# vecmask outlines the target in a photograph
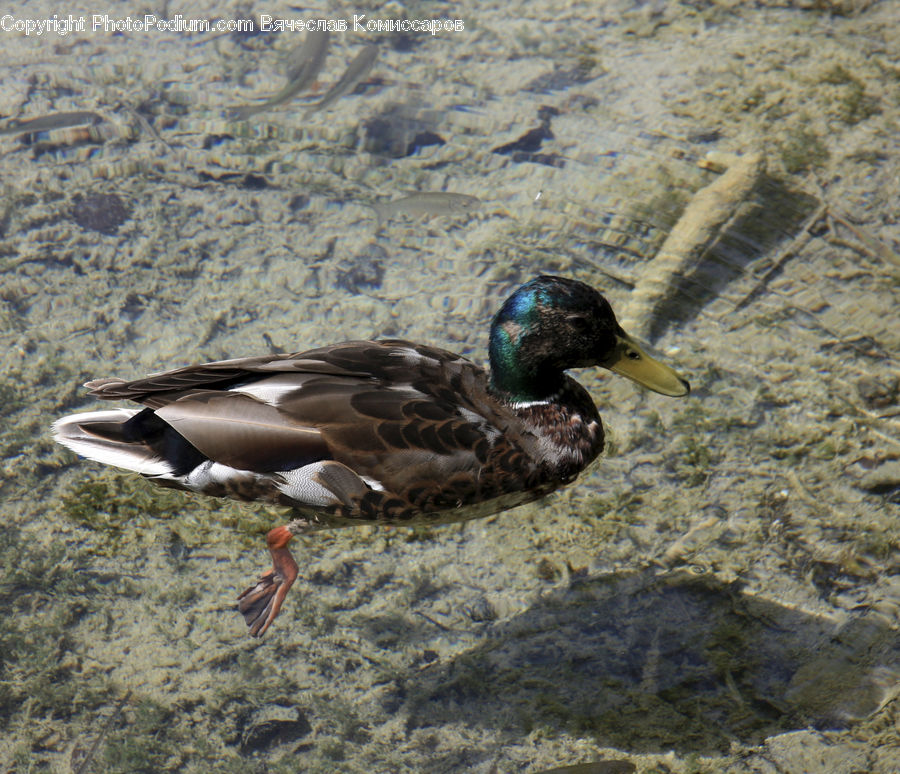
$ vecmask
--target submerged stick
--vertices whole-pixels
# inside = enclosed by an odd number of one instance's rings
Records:
[[[87,753],[85,757],[73,774],[85,774],[100,744],[107,735],[113,724],[117,719],[125,705],[131,697],[132,691],[130,688],[116,705],[112,713],[103,726]]]
[[[710,165],[727,164],[727,169],[717,180],[696,192],[655,257],[642,268],[622,320],[623,327],[639,337],[647,337],[650,332],[654,313],[671,292],[676,281],[696,265],[704,253],[735,215],[740,205],[747,197],[765,170],[764,154],[759,152],[736,156],[725,154],[709,154]]]
[[[822,203],[807,219],[797,235],[779,252],[764,273],[758,279],[754,286],[735,303],[732,312],[737,312],[751,303],[767,286],[770,280],[778,274],[789,260],[797,255],[813,237],[813,229],[827,213],[827,205]]]
[[[869,255],[880,258],[883,262],[900,267],[900,257],[876,237],[865,233],[862,229],[856,226],[842,213],[830,206],[827,211],[831,219],[851,232],[862,244]]]

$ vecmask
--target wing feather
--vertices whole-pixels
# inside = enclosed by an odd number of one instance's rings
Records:
[[[244,394],[232,392],[203,391],[193,393],[156,410],[156,414],[211,460],[236,468],[261,472],[292,469],[329,457],[329,451],[318,429],[304,424],[271,405]]]

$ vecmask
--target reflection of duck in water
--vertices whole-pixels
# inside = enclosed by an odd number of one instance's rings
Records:
[[[271,624],[299,570],[286,545],[296,533],[366,523],[445,523],[488,515],[539,498],[570,482],[603,450],[604,436],[600,417],[589,393],[563,371],[568,368],[600,365],[665,395],[686,396],[690,386],[671,369],[647,356],[619,326],[607,301],[588,285],[570,279],[542,276],[520,287],[505,303],[493,321],[490,335],[490,373],[451,352],[399,340],[347,342],[296,354],[278,354],[191,366],[129,382],[104,378],[87,384],[100,399],[132,399],[147,407],[73,414],[54,423],[55,439],[85,457],[141,473],[160,485],[244,500],[259,500],[293,507],[295,519],[268,532],[273,568],[239,596],[239,606],[254,636],[261,636]]]

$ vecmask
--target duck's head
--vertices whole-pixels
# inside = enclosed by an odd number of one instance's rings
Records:
[[[690,390],[689,383],[669,367],[649,356],[619,325],[610,305],[602,295],[584,283],[566,278],[542,275],[520,287],[504,304],[493,320],[490,335],[490,358],[493,390],[516,402],[546,400],[562,388],[565,369],[578,367],[601,366],[624,376],[647,388],[668,396],[685,396]]]

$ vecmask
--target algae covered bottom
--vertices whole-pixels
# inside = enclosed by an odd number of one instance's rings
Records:
[[[0,213],[1,598],[9,612],[0,635],[0,767],[5,770],[166,771],[539,771],[598,761],[627,761],[639,771],[897,770],[898,480],[896,276],[898,181],[895,14],[891,3],[643,3],[613,2],[461,5],[462,34],[332,34],[320,71],[295,98],[239,121],[227,111],[278,95],[309,52],[301,34],[158,35],[151,46],[127,34],[4,37],[0,99],[3,190]],[[572,486],[506,514],[455,526],[340,530],[294,539],[304,567],[276,624],[260,644],[249,640],[232,601],[259,568],[259,542],[280,518],[269,507],[161,490],[134,476],[83,463],[53,442],[46,428],[56,417],[98,408],[78,385],[101,374],[136,379],[154,370],[354,339],[401,339],[439,346],[482,364],[492,316],[514,289],[538,273],[565,275],[600,289],[621,314],[673,231],[684,248],[692,201],[724,189],[725,205],[704,226],[641,312],[652,344],[691,377],[691,397],[660,401],[597,369],[572,372],[600,407],[607,441],[603,457]],[[352,90],[305,118],[369,44],[379,56]],[[474,198],[478,207],[415,206],[430,192]],[[717,186],[741,158],[765,155],[754,173]],[[238,3],[197,7],[198,16],[242,18]],[[50,17],[60,9],[36,0],[28,12]],[[398,208],[379,221],[378,204]]]

